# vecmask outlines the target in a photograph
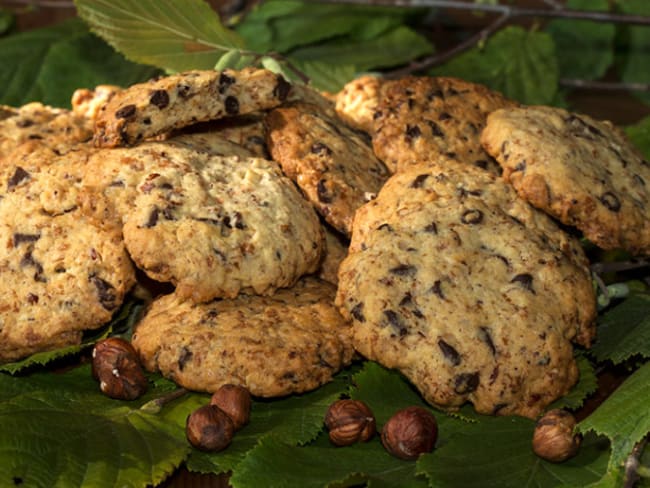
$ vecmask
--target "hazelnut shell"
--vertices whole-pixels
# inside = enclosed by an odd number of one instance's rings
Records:
[[[213,405],[208,404],[201,407],[192,412],[186,419],[186,436],[191,445],[200,450],[211,452],[217,452],[226,448],[231,442],[235,431],[233,423],[229,416],[221,409]]]
[[[101,392],[112,398],[126,400],[133,400],[138,398],[148,390],[148,381],[145,375],[136,352],[132,345],[126,340],[115,337],[111,337],[98,342],[93,349],[92,358],[92,374],[99,381]]]
[[[212,395],[210,404],[218,407],[226,413],[231,419],[234,425],[235,430],[239,430],[249,422],[252,402],[250,392],[245,388],[239,385],[227,384],[222,386]]]
[[[373,437],[376,431],[376,420],[370,408],[364,403],[358,400],[346,399],[335,401],[328,409],[325,416],[325,424],[329,432],[330,441],[335,445],[340,446],[344,446],[353,444],[357,442],[365,442]]]
[[[537,456],[548,461],[556,463],[562,462],[576,455],[579,449],[582,438],[579,434],[574,433],[576,422],[575,418],[571,413],[561,409],[553,409],[546,413],[537,421],[533,435],[532,446],[533,450]]]
[[[382,443],[387,451],[394,456],[406,460],[413,460],[418,458],[421,454],[431,452],[435,446],[438,431],[437,422],[433,414],[424,408],[417,406],[412,406],[398,411],[387,421],[382,430],[381,437]]]

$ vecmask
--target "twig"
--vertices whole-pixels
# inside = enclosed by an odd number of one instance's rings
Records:
[[[141,406],[140,410],[153,414],[157,414],[161,410],[164,405],[185,395],[189,391],[184,388],[179,388],[167,394],[150,401]]]
[[[610,262],[598,262],[591,264],[590,268],[593,273],[599,274],[624,271],[646,267],[650,266],[650,260],[642,258],[626,261]]]
[[[638,471],[640,464],[640,458],[648,441],[648,436],[646,435],[642,440],[635,444],[634,448],[626,460],[625,465],[624,488],[633,488],[639,479]]]
[[[53,0],[4,0],[5,3],[15,5],[42,8],[52,8],[71,9],[75,9],[74,1],[70,0],[59,0],[61,1]]]
[[[627,91],[650,92],[650,84],[644,83],[622,82],[613,82],[577,79],[561,79],[559,84],[565,87],[572,88],[590,89],[610,91]]]

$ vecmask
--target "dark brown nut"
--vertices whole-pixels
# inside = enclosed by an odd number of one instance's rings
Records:
[[[421,454],[431,452],[435,446],[438,431],[437,422],[433,414],[424,408],[417,406],[412,406],[398,411],[387,421],[382,430],[381,437],[382,443],[387,451],[394,456],[406,460],[413,460],[418,458]]]
[[[324,422],[329,432],[330,441],[335,445],[340,446],[344,446],[353,444],[357,442],[365,442],[372,438],[376,431],[376,420],[370,408],[364,403],[358,400],[346,399],[335,401],[329,408],[326,413]]]
[[[532,445],[533,450],[537,456],[548,461],[557,463],[562,462],[576,455],[580,446],[582,438],[581,435],[574,432],[576,421],[572,414],[562,409],[553,409],[544,414],[537,422],[535,428],[533,436]]]
[[[186,418],[186,436],[189,442],[196,448],[204,451],[217,452],[226,448],[231,442],[235,431],[233,423],[229,416],[220,408],[213,405],[204,405],[193,412]]]
[[[99,381],[101,391],[108,396],[115,399],[130,400],[136,399],[145,393],[148,387],[148,381],[144,373],[137,354],[132,345],[126,340],[116,337],[112,337],[100,341],[96,343],[92,353],[92,374]]]
[[[222,385],[212,396],[210,404],[218,407],[226,413],[231,419],[234,425],[235,430],[238,430],[249,422],[252,401],[251,396],[248,390],[242,386],[230,384]]]

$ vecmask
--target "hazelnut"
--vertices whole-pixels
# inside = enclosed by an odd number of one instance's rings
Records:
[[[251,405],[252,401],[251,396],[248,390],[242,386],[230,384],[222,385],[212,396],[210,404],[218,407],[226,413],[231,419],[234,425],[235,430],[238,430],[248,423],[250,417]]]
[[[204,451],[217,452],[226,448],[231,442],[235,431],[233,423],[229,416],[222,410],[218,407],[213,405],[204,405],[191,413],[186,420],[186,436],[189,442],[195,447]]]
[[[357,442],[365,442],[372,438],[376,431],[376,421],[372,412],[368,406],[361,401],[349,399],[343,399],[335,402],[329,407],[326,413],[324,422],[329,431],[329,437],[331,442],[338,446],[343,446],[350,445]]]
[[[112,398],[127,400],[136,399],[146,392],[148,387],[148,381],[143,371],[136,351],[128,341],[117,337],[112,337],[100,341],[95,344],[92,354],[92,374],[100,383],[100,388],[103,393]]]
[[[581,435],[574,433],[576,421],[572,414],[562,409],[554,409],[547,412],[537,421],[533,435],[532,448],[536,455],[548,461],[557,463],[562,462],[576,455],[582,440]]]
[[[424,408],[417,406],[411,406],[398,411],[389,419],[382,429],[381,440],[386,450],[395,457],[406,460],[413,460],[418,458],[420,454],[432,451],[437,439],[437,422],[433,414]]]

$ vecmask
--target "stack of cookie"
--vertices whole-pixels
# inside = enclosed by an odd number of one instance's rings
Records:
[[[5,244],[0,256],[3,291],[0,360],[5,362],[81,340],[81,332],[105,324],[138,280],[170,283],[173,288],[152,300],[134,332],[133,342],[148,370],[157,371],[189,389],[212,392],[228,382],[243,385],[257,396],[272,397],[310,390],[328,381],[357,354],[402,372],[432,405],[450,410],[470,401],[480,413],[534,416],[572,387],[578,376],[571,342],[588,347],[594,336],[595,300],[587,260],[578,240],[559,227],[552,218],[577,227],[598,245],[648,253],[645,180],[650,181],[646,164],[612,126],[550,108],[523,107],[484,87],[452,78],[409,77],[391,82],[367,76],[350,83],[335,97],[328,97],[262,69],[247,68],[239,71],[191,71],[120,89],[106,86],[75,93],[72,112],[37,106],[3,110],[0,125],[1,190],[0,224]],[[592,178],[591,183],[571,182],[576,175]],[[612,218],[601,207],[630,219]],[[36,108],[44,114],[24,121]],[[560,148],[552,153],[536,146]],[[591,201],[587,190],[600,192]]]

